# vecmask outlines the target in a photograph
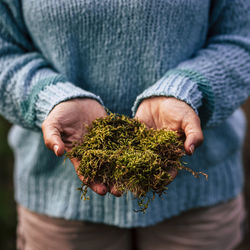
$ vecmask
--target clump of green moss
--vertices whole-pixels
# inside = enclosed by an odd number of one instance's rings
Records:
[[[172,131],[148,129],[145,125],[134,119],[129,118],[123,115],[111,114],[109,116],[95,120],[90,127],[87,127],[87,132],[84,136],[81,142],[74,146],[70,152],[66,153],[66,157],[71,158],[76,158],[80,161],[79,170],[79,174],[83,176],[86,182],[81,189],[84,199],[87,199],[87,190],[90,183],[94,182],[103,183],[108,186],[112,185],[119,191],[123,193],[128,191],[132,192],[135,197],[139,198],[138,201],[141,211],[145,212],[151,199],[146,198],[147,193],[151,191],[154,198],[155,194],[162,195],[167,189],[166,185],[173,181],[173,172],[183,169],[191,172],[195,176],[199,175],[181,164],[180,159],[184,154],[183,141],[177,133]]]

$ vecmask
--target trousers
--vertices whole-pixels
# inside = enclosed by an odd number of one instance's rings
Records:
[[[193,209],[178,216],[166,220],[153,226],[142,228],[126,229],[108,225],[81,221],[72,221],[59,218],[54,218],[32,212],[18,204],[17,249],[20,250],[99,250],[195,250],[232,250],[241,242],[243,235],[243,225],[246,213],[245,211],[243,195],[241,194],[237,197],[224,203],[209,207]]]

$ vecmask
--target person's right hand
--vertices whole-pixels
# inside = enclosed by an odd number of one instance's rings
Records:
[[[81,99],[74,99],[70,100],[60,103],[54,107],[45,120],[42,125],[42,129],[45,145],[50,149],[54,151],[57,156],[61,156],[64,154],[65,150],[68,151],[72,148],[72,143],[76,142],[81,140],[83,136],[86,132],[86,125],[90,125],[92,121],[98,118],[107,116],[106,112],[102,105],[95,100],[86,98]],[[105,195],[108,191],[116,196],[122,195],[111,187],[107,187],[104,183],[91,183],[89,186],[92,190],[101,195]],[[73,164],[76,172],[81,181],[85,182],[84,178],[78,173],[79,162],[76,158],[71,160]]]

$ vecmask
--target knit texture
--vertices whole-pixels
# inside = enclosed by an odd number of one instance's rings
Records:
[[[242,174],[241,151],[245,127],[245,121],[241,111],[237,110],[250,93],[250,2],[246,0],[194,0],[190,1],[182,0],[136,0],[119,1],[77,0],[54,1],[44,0],[2,0],[0,4],[0,111],[3,116],[16,125],[11,130],[9,141],[15,153],[15,180],[16,200],[24,206],[34,211],[57,217],[71,219],[95,221],[124,227],[145,226],[150,225],[195,207],[211,205],[227,200],[237,195],[242,189]],[[133,211],[137,203],[130,195],[118,198],[109,195],[102,197],[90,192],[90,201],[82,202],[76,189],[80,183],[69,160],[63,166],[63,158],[58,158],[45,147],[41,131],[41,124],[54,106],[61,102],[74,98],[93,98],[113,112],[133,116],[142,101],[153,96],[172,96],[184,101],[194,109],[201,119],[205,137],[204,143],[193,156],[185,160],[191,168],[209,173],[209,180],[197,179],[182,171],[170,186],[167,197],[162,200],[157,198],[152,204],[145,215]]]

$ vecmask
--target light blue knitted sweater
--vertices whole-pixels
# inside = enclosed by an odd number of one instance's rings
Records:
[[[250,89],[250,0],[87,0],[0,0],[0,111],[3,116],[15,124],[10,133],[9,140],[15,154],[15,195],[17,202],[34,211],[56,217],[105,223],[125,227],[145,226],[153,224],[192,208],[211,205],[225,201],[237,195],[242,189],[243,182],[241,158],[241,150],[245,127],[244,115],[238,108],[248,96]],[[156,198],[144,215],[133,211],[137,202],[129,195],[119,198],[108,195],[102,197],[89,191],[90,201],[80,201],[80,194],[76,190],[80,183],[69,160],[63,165],[63,158],[58,158],[45,147],[40,127],[42,123],[52,108],[60,102],[77,97],[87,97],[96,99],[113,112],[121,113],[132,116],[143,99],[152,96],[173,96],[191,105],[201,118],[205,137],[204,143],[192,156],[185,159],[192,169],[205,171],[209,176],[208,182],[204,178],[196,179],[188,173],[181,172],[169,188],[167,195],[164,199]]]

